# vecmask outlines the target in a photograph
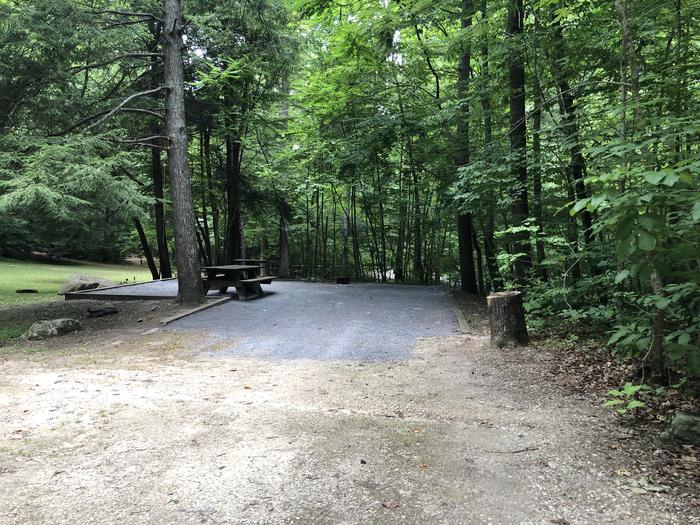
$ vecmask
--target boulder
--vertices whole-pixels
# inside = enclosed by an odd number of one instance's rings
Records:
[[[59,336],[74,332],[82,329],[82,325],[78,320],[70,318],[60,318],[62,319],[46,320],[40,321],[33,323],[29,329],[22,336],[23,339],[30,340],[36,340]]]
[[[679,443],[700,446],[700,414],[695,414],[679,411],[674,416],[668,428],[659,436],[666,441],[674,441]]]
[[[112,286],[117,283],[98,277],[86,275],[76,275],[69,278],[60,288],[58,292],[59,295],[63,295],[67,293],[92,289],[103,287]]]

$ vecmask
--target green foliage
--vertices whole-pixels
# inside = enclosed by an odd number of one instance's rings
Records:
[[[15,226],[3,234],[9,239],[5,249],[8,255],[21,253],[30,245],[35,249],[42,249],[57,255],[86,256],[103,260],[118,260],[123,256],[126,245],[123,240],[131,228],[132,217],[142,217],[150,201],[127,175],[138,169],[137,159],[132,153],[120,151],[106,137],[84,136],[56,139],[36,139],[26,136],[10,136],[0,141],[0,213],[13,218],[8,226]]]
[[[620,389],[615,389],[608,391],[607,396],[609,399],[605,401],[604,406],[609,407],[615,407],[618,414],[623,415],[633,414],[646,407],[650,401],[655,401],[668,394],[668,389],[664,387],[654,387],[644,384],[635,384],[628,382]],[[686,382],[683,381],[677,384],[671,385],[671,389],[678,389]]]
[[[619,407],[615,409],[621,416],[645,407],[645,403],[637,398],[639,393],[651,391],[651,388],[645,385],[637,385],[630,383],[626,383],[621,390],[610,390],[607,395],[612,398],[605,402],[605,406],[612,407]]]

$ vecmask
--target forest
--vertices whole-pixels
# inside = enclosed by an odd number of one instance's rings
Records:
[[[523,290],[530,324],[555,324],[602,339],[611,353],[640,362],[650,376],[669,384],[700,371],[700,42],[697,37],[700,3],[687,0],[219,0],[27,0],[0,0],[0,256],[22,260],[35,250],[55,256],[109,262],[137,253],[145,258],[154,279],[179,276],[183,298],[197,302],[199,266],[248,257],[270,258],[277,276],[334,281],[339,276],[382,283],[449,284],[474,295],[509,289]]]

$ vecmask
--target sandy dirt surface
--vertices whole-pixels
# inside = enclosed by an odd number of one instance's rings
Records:
[[[479,321],[467,335],[433,335],[404,341],[408,349],[375,359],[342,354],[276,357],[269,349],[257,356],[251,349],[255,338],[232,335],[225,339],[204,328],[158,325],[158,311],[144,309],[100,330],[92,326],[78,335],[2,349],[0,356],[0,523],[157,523],[558,523],[623,523],[674,524],[700,523],[699,509],[672,487],[665,493],[634,494],[629,482],[645,474],[622,450],[609,448],[619,430],[608,411],[542,383],[540,356],[535,350],[501,351],[490,349]],[[348,307],[347,316],[358,319],[366,313]],[[304,322],[304,309],[287,311]],[[453,308],[447,297],[437,307]],[[248,351],[235,354],[237,344]],[[481,319],[475,309],[471,320]]]

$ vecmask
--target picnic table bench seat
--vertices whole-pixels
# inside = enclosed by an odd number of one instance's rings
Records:
[[[206,275],[202,280],[205,292],[212,288],[218,288],[220,293],[226,293],[227,289],[232,286],[235,287],[239,300],[246,300],[251,297],[262,297],[264,293],[260,284],[270,284],[276,276],[263,275],[253,276],[261,272],[260,266],[242,265],[235,265],[229,265],[204,267],[203,271]]]
[[[271,284],[272,279],[276,279],[279,277],[275,276],[260,276],[258,277],[246,279],[242,279],[241,282],[246,283],[250,283]]]

